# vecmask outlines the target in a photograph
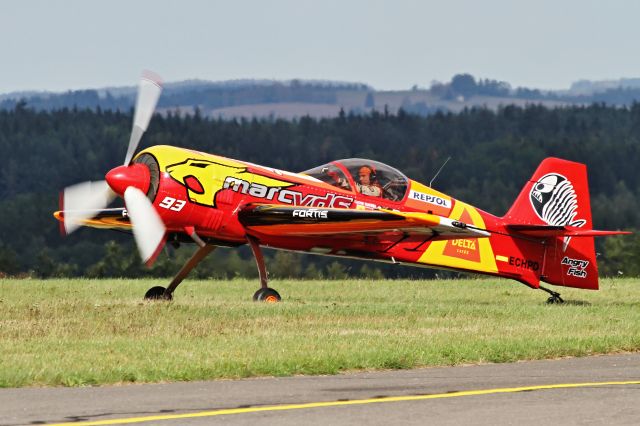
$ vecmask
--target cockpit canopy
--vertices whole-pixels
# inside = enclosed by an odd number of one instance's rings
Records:
[[[393,201],[401,201],[404,197],[408,184],[408,178],[396,169],[377,161],[355,158],[334,161],[303,172],[305,174],[342,189],[349,190],[373,197],[382,198]]]

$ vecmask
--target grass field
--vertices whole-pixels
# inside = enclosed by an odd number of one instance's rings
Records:
[[[272,305],[251,302],[251,296],[258,286],[257,281],[186,281],[175,294],[174,302],[142,302],[142,296],[148,287],[165,284],[157,280],[4,280],[0,280],[0,387],[44,385],[72,386],[127,382],[149,382],[243,377],[267,375],[328,374],[357,369],[388,369],[469,363],[496,362],[640,350],[640,279],[601,280],[601,291],[595,292],[556,288],[568,302],[563,305],[545,305],[547,294],[510,281],[492,279],[437,281],[273,281],[271,285],[283,294],[283,303]]]

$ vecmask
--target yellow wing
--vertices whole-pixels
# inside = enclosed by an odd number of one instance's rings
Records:
[[[112,209],[96,210],[96,215],[92,218],[80,221],[78,224],[82,226],[104,229],[112,229],[131,230],[132,226],[125,208],[116,208]],[[65,221],[64,211],[57,211],[52,215],[62,223]]]

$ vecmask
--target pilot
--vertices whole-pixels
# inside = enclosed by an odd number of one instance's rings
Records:
[[[382,197],[382,188],[375,182],[376,176],[375,169],[371,166],[365,165],[360,168],[358,172],[358,180],[356,184],[357,189],[361,194],[371,196],[378,197]]]

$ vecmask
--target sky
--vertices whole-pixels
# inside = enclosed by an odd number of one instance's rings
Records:
[[[599,80],[640,77],[640,1],[547,0],[523,1],[503,0],[421,0],[258,0],[254,1],[78,0],[0,0],[0,93],[29,90],[61,91],[112,86],[134,86],[143,69],[153,70],[169,82],[195,78],[214,81],[249,78],[286,80],[296,78],[346,81],[366,83],[379,90],[408,89],[414,86],[429,87],[432,81],[449,81],[453,75],[462,73],[509,82],[514,87],[520,86],[543,89],[567,89],[572,82],[582,79]]]

